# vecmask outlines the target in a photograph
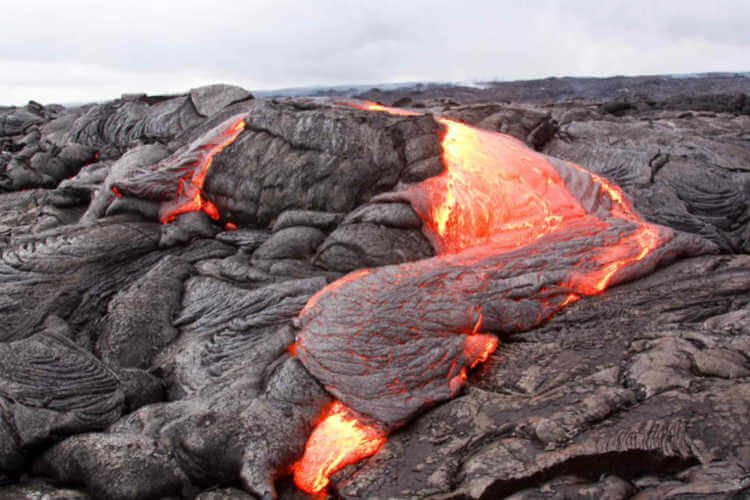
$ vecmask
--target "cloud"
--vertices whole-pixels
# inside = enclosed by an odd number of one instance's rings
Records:
[[[469,2],[412,0],[372,2],[349,0],[223,2],[213,4],[191,0],[177,2],[133,0],[126,2],[26,0],[5,11],[3,43],[0,47],[0,103],[21,103],[31,98],[43,101],[74,101],[111,98],[127,91],[174,92],[205,83],[223,81],[259,89],[320,84],[372,83],[400,81],[442,81],[531,78],[544,76],[634,74],[717,71],[747,71],[750,33],[741,23],[750,17],[750,3],[743,0],[634,2],[581,0],[565,2],[541,0],[528,5],[510,1],[476,0]]]

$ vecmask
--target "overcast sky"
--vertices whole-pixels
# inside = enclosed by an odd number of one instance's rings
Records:
[[[521,2],[498,0],[396,0],[314,0],[174,1],[148,0],[0,0],[0,104],[23,104],[31,98],[42,102],[78,102],[114,98],[125,92],[177,92],[208,83],[224,82],[237,84],[252,90],[299,86],[425,81],[459,81],[506,80],[556,76],[597,76],[750,70],[750,0],[629,0],[582,0]]]

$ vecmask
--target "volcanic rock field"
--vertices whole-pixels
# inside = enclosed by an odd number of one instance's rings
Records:
[[[238,86],[212,85],[169,96],[127,95],[110,102],[73,107],[36,104],[0,108],[0,499],[362,499],[743,498],[750,493],[750,94],[749,76],[706,75],[693,78],[654,77],[545,80],[489,84],[481,88],[422,85],[355,95],[259,98]]]

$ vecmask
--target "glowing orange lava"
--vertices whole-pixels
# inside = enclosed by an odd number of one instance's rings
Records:
[[[218,220],[220,216],[217,208],[211,201],[206,199],[203,193],[203,188],[206,176],[211,166],[214,156],[219,153],[228,145],[235,141],[245,127],[244,118],[240,118],[223,132],[215,143],[211,143],[201,150],[199,160],[195,162],[192,175],[189,179],[181,178],[177,189],[177,198],[171,202],[162,204],[159,212],[159,216],[162,223],[167,223],[173,220],[177,215],[189,212],[202,210],[214,220]]]
[[[480,334],[473,334],[467,336],[464,348],[465,355],[470,362],[470,368],[474,368],[480,363],[484,362],[496,349],[498,345],[498,338],[492,335]]]
[[[307,442],[303,458],[293,466],[295,484],[302,490],[309,493],[321,492],[328,484],[330,475],[344,467],[376,453],[386,441],[385,435],[381,430],[365,424],[354,417],[351,411],[339,402],[334,402],[319,421]]]
[[[559,228],[568,220],[585,216],[585,211],[567,189],[563,181],[549,162],[517,140],[511,137],[479,129],[447,119],[437,119],[447,129],[442,141],[445,171],[439,176],[428,179],[416,187],[428,196],[425,204],[420,203],[415,207],[432,235],[439,254],[456,253],[466,248],[492,243],[494,252],[527,244]]]
[[[566,228],[572,223],[586,223],[593,227],[601,224],[601,219],[587,213],[567,188],[563,180],[548,160],[512,137],[479,129],[447,119],[438,119],[447,129],[443,142],[443,158],[446,169],[441,175],[422,182],[414,188],[430,196],[425,210],[421,204],[414,205],[441,254],[457,253],[469,247],[484,247],[487,253],[497,254],[532,242],[546,235]],[[619,188],[596,175],[586,172],[598,186],[602,194],[609,199],[611,217],[638,223],[638,229],[615,245],[606,246],[597,257],[598,267],[577,274],[567,285],[578,293],[592,295],[604,291],[615,273],[635,261],[642,259],[659,244],[657,229],[639,218]],[[568,164],[582,170],[578,165]]]
[[[418,116],[422,114],[417,112],[406,109],[390,107],[371,102],[363,101],[342,101],[335,104],[370,111],[385,112],[389,114],[403,116]]]
[[[426,232],[433,242],[439,254],[456,254],[467,248],[484,248],[483,254],[499,254],[530,243],[544,236],[568,227],[573,223],[601,227],[603,221],[587,212],[570,192],[559,174],[547,159],[513,137],[477,128],[445,118],[436,118],[446,129],[442,142],[445,170],[441,175],[427,179],[412,188],[413,206],[424,222]],[[606,289],[615,274],[632,263],[643,259],[659,245],[658,229],[640,218],[619,187],[573,163],[566,164],[587,173],[610,204],[610,217],[637,223],[637,229],[614,245],[605,246],[590,269],[578,271],[566,285],[576,292],[563,302],[562,307],[576,300],[579,294],[594,295]],[[364,110],[385,112],[396,115],[414,115],[419,113],[372,103],[343,103]]]

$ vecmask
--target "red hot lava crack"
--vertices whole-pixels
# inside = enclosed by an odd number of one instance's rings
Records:
[[[204,185],[215,156],[236,140],[246,126],[244,114],[238,114],[224,121],[194,141],[174,153],[161,162],[133,169],[127,172],[110,187],[115,197],[120,198],[127,196],[158,202],[159,219],[164,225],[172,221],[179,215],[195,211],[203,211],[214,220],[218,220],[220,216],[218,209],[204,194]],[[236,228],[235,224],[229,223],[228,229]]]

